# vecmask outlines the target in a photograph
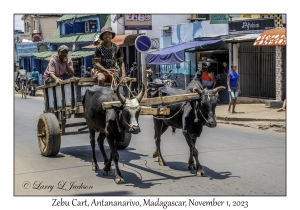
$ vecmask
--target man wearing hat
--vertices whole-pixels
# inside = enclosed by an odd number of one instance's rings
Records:
[[[75,75],[74,74],[73,63],[71,59],[67,57],[69,49],[66,45],[61,45],[58,50],[58,53],[53,55],[52,56],[44,73],[44,84],[48,83],[48,84],[54,81],[57,83],[61,80],[63,80],[68,79],[71,75],[71,77]]]
[[[115,32],[113,32],[111,27],[109,26],[104,26],[101,30],[99,37],[95,39],[94,44],[94,45],[98,45],[95,50],[95,57],[97,60],[95,64],[97,71],[96,75],[92,75],[97,77],[98,81],[98,85],[103,86],[105,81],[110,82],[111,82],[111,79],[109,75],[113,74],[115,77],[119,77],[119,71],[121,68],[122,72],[122,77],[125,77],[125,70],[122,66],[123,62],[123,59],[122,54],[118,46],[111,42],[111,40],[116,36]],[[115,69],[115,71],[113,70],[111,69]]]

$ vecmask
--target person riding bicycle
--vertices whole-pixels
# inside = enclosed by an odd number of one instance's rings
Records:
[[[111,79],[112,74],[115,78],[120,78],[120,72],[122,77],[125,77],[125,70],[122,65],[123,65],[123,57],[121,52],[118,46],[110,41],[117,35],[111,30],[113,29],[109,26],[104,26],[101,30],[101,31],[100,35],[96,37],[94,41],[94,45],[96,46],[94,59],[96,60],[95,62],[95,66],[94,71],[96,68],[96,70],[93,76],[97,78],[99,87],[100,86],[104,86],[104,82],[111,82],[112,78]],[[115,71],[113,70],[111,69],[115,69]],[[119,71],[122,70],[122,72]]]
[[[18,82],[19,88],[18,87],[19,91],[21,88],[21,84],[23,81],[26,82],[28,81],[27,74],[26,75],[26,70],[22,68],[24,67],[22,66],[20,66],[20,70],[19,68],[18,73],[16,79],[17,84]]]
[[[67,57],[69,49],[66,45],[61,45],[58,50],[58,53],[53,55],[52,56],[46,69],[44,75],[44,84],[50,84],[48,83],[54,82],[59,83],[59,81],[67,79],[74,76],[74,74],[73,63],[71,59]]]

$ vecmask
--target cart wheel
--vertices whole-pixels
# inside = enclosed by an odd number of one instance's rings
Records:
[[[54,156],[59,153],[61,143],[61,139],[60,128],[59,123],[55,115],[51,113],[44,113],[39,116],[39,118],[37,128],[38,143],[42,155],[47,157],[50,156]]]
[[[123,137],[123,141],[121,142],[116,142],[116,148],[119,150],[126,149],[130,143],[132,134],[130,133],[123,132],[122,136],[123,135],[122,139]]]

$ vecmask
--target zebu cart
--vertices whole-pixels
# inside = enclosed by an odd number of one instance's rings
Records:
[[[89,133],[85,120],[83,122],[67,123],[67,119],[69,119],[73,116],[75,118],[84,118],[84,112],[82,102],[82,98],[85,93],[85,90],[97,84],[95,78],[73,78],[61,81],[59,84],[44,85],[37,88],[38,89],[42,89],[44,93],[44,111],[39,117],[37,127],[37,134],[39,147],[43,156],[53,156],[59,153],[61,142],[61,136],[70,135]],[[151,108],[148,106],[161,104],[162,105],[174,102],[185,101],[197,96],[197,92],[189,94],[142,99],[141,104],[141,115],[152,115],[161,116],[170,114],[170,110],[167,108]],[[130,143],[132,134],[123,132],[123,141],[117,143],[117,149],[125,149]],[[119,101],[103,102],[103,109],[111,109],[113,104],[120,104]],[[67,128],[80,127],[77,131],[67,131]],[[106,86],[111,86],[107,82]]]

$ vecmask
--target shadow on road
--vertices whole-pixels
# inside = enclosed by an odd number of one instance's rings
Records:
[[[155,185],[161,185],[160,181],[167,180],[171,180],[176,181],[184,178],[195,177],[196,170],[191,170],[189,175],[181,176],[171,175],[164,172],[166,170],[163,166],[160,168],[164,170],[159,170],[159,168],[153,167],[148,166],[148,155],[139,154],[134,152],[137,151],[133,148],[128,147],[127,149],[123,150],[119,150],[119,166],[121,167],[121,172],[123,177],[125,181],[124,185],[143,189],[150,188]],[[92,158],[91,145],[85,145],[83,146],[70,147],[60,148],[60,156],[68,155],[73,157],[78,158],[86,162],[91,162]],[[205,166],[203,166],[205,173],[205,177],[208,177],[210,180],[215,179],[225,179],[239,176],[232,176],[232,172],[217,172]],[[102,176],[102,169],[104,166],[102,156],[97,146],[96,153],[98,163],[100,170],[95,172],[96,176],[113,181],[115,172],[115,168],[113,163],[111,174],[108,176]],[[167,162],[167,169],[175,170],[182,171],[189,171],[187,167],[187,163],[181,162]],[[153,179],[147,179],[143,177],[143,173],[148,173],[154,175],[159,178]],[[139,165],[134,163],[137,160],[141,160],[141,162],[142,157],[145,162]],[[109,146],[105,146],[105,150],[108,156],[110,153]],[[124,196],[124,191],[119,194]],[[92,170],[92,164],[90,164],[90,170]],[[169,172],[171,170],[167,170]],[[122,169],[123,168],[127,170]]]

